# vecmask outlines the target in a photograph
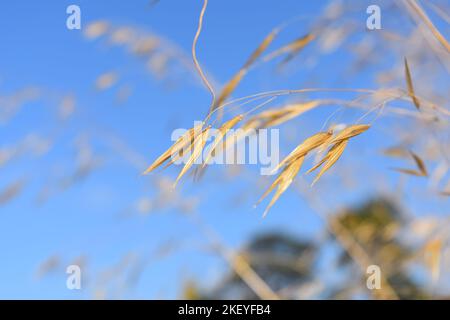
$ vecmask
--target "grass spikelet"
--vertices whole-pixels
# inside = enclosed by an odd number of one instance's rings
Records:
[[[418,169],[418,170],[413,169],[393,168],[392,169],[399,172],[406,174],[411,175],[422,177],[424,177],[428,176],[428,174],[424,161],[416,154],[411,151],[409,151],[410,156],[411,156],[415,163]]]
[[[281,181],[282,179],[282,172],[272,183],[269,187],[263,194],[257,202],[256,201],[255,207],[261,203],[273,190]],[[284,172],[286,169],[286,168],[282,171]]]
[[[192,152],[189,158],[176,179],[174,183],[173,188],[175,188],[179,181],[182,177],[192,166],[201,154],[208,139],[209,133],[211,126],[208,126],[203,130],[201,134],[197,135],[194,139]]]
[[[340,157],[345,149],[348,143],[348,139],[337,142],[329,151],[326,157],[325,165],[322,168],[311,184],[311,186],[315,184],[325,172],[331,168],[336,162]],[[320,164],[324,163],[323,162],[322,160]]]
[[[408,156],[408,151],[404,148],[399,146],[395,146],[393,147],[387,148],[381,151],[386,156],[397,158],[404,158]]]
[[[186,152],[190,153],[193,149],[193,143],[194,135],[191,135],[190,140],[187,140],[185,145],[179,150],[172,153],[168,162],[164,165],[163,169],[165,169],[180,160],[184,157]]]
[[[307,45],[313,40],[315,39],[315,35],[314,35],[310,33],[298,38],[282,47],[269,54],[262,59],[266,62],[275,58],[283,54],[288,53],[289,55],[284,59],[282,63],[285,63],[290,60]]]
[[[172,154],[178,151],[184,147],[184,145],[182,146],[181,144],[182,140],[181,136],[174,144],[155,160],[143,173],[144,175],[149,173],[160,166],[170,158]]]
[[[255,124],[258,128],[266,128],[276,126],[284,123],[318,106],[320,101],[314,100],[304,103],[300,103],[292,104],[285,106],[281,108],[270,109],[260,113],[252,117],[246,124],[250,125],[251,123]]]
[[[306,139],[299,145],[286,157],[280,162],[274,170],[275,173],[278,170],[283,166],[289,163],[297,158],[304,156],[309,152],[323,144],[327,142],[327,140],[331,137],[332,133],[330,132],[320,132],[311,136]]]
[[[264,127],[271,127],[279,125],[288,121],[314,108],[319,105],[319,101],[309,101],[311,102],[297,104],[288,106],[284,109],[280,109],[281,113],[277,116],[273,116],[269,119],[268,119],[264,125]],[[282,113],[286,110],[285,114]]]
[[[224,123],[219,129],[219,130],[218,134],[214,140],[204,161],[202,168],[206,166],[208,163],[220,142],[222,142],[228,130],[232,128],[239,122],[243,119],[243,115],[239,115]]]
[[[362,124],[364,125],[352,125],[345,128],[336,135],[329,143],[331,144],[335,144],[344,140],[347,140],[360,134],[364,132],[370,128],[370,125]]]
[[[251,55],[246,62],[242,68],[246,69],[252,65],[267,48],[272,42],[277,34],[279,30],[278,28],[273,30],[267,35],[263,41]]]
[[[411,75],[407,60],[405,57],[404,60],[405,76],[407,84],[408,94],[411,98],[415,106],[419,111],[420,109],[420,105],[419,101],[416,96],[415,93],[414,89]]]
[[[323,158],[315,165],[306,172],[307,174],[310,173],[318,168],[326,161],[327,161],[328,158],[328,154]]]
[[[405,2],[410,5],[424,23],[429,29],[435,38],[440,42],[442,46],[446,49],[447,53],[450,53],[450,44],[434,25],[421,7],[415,0],[412,0],[408,2]]]
[[[178,138],[176,142],[159,157],[144,171],[144,175],[149,173],[159,167],[173,156],[182,152],[185,147],[190,143],[192,144],[192,140],[196,132],[200,131],[202,124],[198,124],[184,133],[180,138]],[[173,163],[172,160],[169,165]]]
[[[409,175],[417,176],[419,177],[424,175],[420,172],[416,170],[412,169],[393,168],[392,169],[398,172],[403,173]]]
[[[340,157],[348,144],[348,140],[364,132],[371,127],[365,124],[361,125],[352,125],[347,127],[342,130],[328,142],[322,144],[322,148],[325,148],[329,145],[333,145],[321,161],[306,172],[309,173],[315,170],[321,166],[325,163],[324,167],[321,170],[313,181],[311,186],[315,184],[326,171],[329,170]]]
[[[302,165],[304,160],[304,156],[298,158],[294,161],[289,164],[277,178],[274,182],[264,194],[258,202],[258,203],[262,201],[275,187],[278,187],[273,197],[263,213],[263,217],[265,217],[270,209],[278,199],[287,189],[291,184],[298,173]]]
[[[419,170],[423,175],[424,176],[428,176],[428,174],[424,161],[417,155],[411,151],[410,152],[410,153],[416,164]]]
[[[279,30],[275,29],[269,33],[262,42],[253,53],[252,53],[243,66],[224,87],[221,92],[218,98],[216,103],[211,107],[210,113],[223,104],[225,101],[232,93],[245,75],[248,69],[259,57],[267,48],[271,43],[273,41]]]
[[[231,94],[235,89],[245,75],[247,71],[246,69],[240,69],[237,74],[225,85],[220,94],[216,104],[214,105],[212,110],[211,111],[211,112],[215,110],[218,107],[223,104],[223,103]]]

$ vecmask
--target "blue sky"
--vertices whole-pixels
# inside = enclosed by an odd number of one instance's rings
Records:
[[[176,297],[183,281],[195,276],[207,282],[216,278],[225,267],[221,259],[200,249],[205,240],[187,218],[172,209],[164,209],[144,217],[136,215],[126,219],[119,214],[139,197],[157,192],[149,178],[141,176],[142,167],[133,166],[111,150],[101,138],[106,132],[114,132],[133,150],[140,154],[148,164],[170,145],[170,131],[177,127],[189,127],[204,116],[210,101],[208,93],[198,82],[186,76],[172,90],[146,72],[143,62],[120,48],[110,47],[102,40],[89,41],[83,35],[84,28],[91,22],[104,19],[117,26],[127,25],[163,36],[168,39],[190,58],[190,47],[196,30],[201,1],[189,0],[162,0],[152,6],[145,0],[127,1],[18,1],[3,2],[0,12],[0,95],[8,95],[27,87],[36,87],[42,90],[44,98],[29,102],[10,119],[0,126],[1,146],[15,145],[25,136],[34,133],[54,139],[54,147],[43,158],[27,153],[0,169],[2,187],[17,179],[23,178],[26,186],[17,197],[0,208],[0,298],[92,298],[92,290],[70,291],[66,289],[64,269],[60,269],[41,279],[35,279],[36,268],[49,256],[58,255],[65,265],[82,254],[88,258],[88,277],[116,263],[129,251],[144,257],[149,256],[163,243],[174,240],[187,246],[168,257],[150,264],[138,285],[128,296],[137,298]],[[295,18],[299,19],[283,32],[275,43],[275,47],[307,32],[313,17],[320,13],[326,2],[289,0],[283,1],[212,1],[208,6],[203,31],[198,42],[198,57],[202,65],[217,82],[224,83],[237,71],[251,52],[273,27]],[[253,204],[262,190],[255,189],[251,180],[233,179],[225,183],[215,178],[224,170],[211,167],[205,180],[196,184],[186,180],[180,184],[182,196],[200,197],[199,214],[233,247],[238,247],[251,235],[264,230],[283,230],[299,236],[316,239],[324,229],[321,221],[293,191],[287,192],[273,208],[266,219],[260,219],[263,208],[253,209]],[[286,77],[273,77],[273,67],[261,66],[239,86],[235,96],[275,89],[297,88],[310,82],[323,87],[348,86],[339,76],[349,55],[345,52],[324,60],[313,74],[315,79],[302,72],[305,68],[300,61]],[[87,137],[96,153],[103,159],[102,166],[91,175],[39,205],[34,200],[42,186],[74,168],[74,137]],[[58,99],[67,94],[75,95],[77,108],[72,120],[62,124],[58,122],[55,112]],[[98,92],[93,86],[98,75],[113,70],[120,75],[119,84],[110,90]],[[76,4],[81,8],[82,30],[66,29],[66,6]],[[338,200],[342,203],[359,201],[374,193],[374,186],[363,186]],[[122,84],[132,86],[133,94],[119,107],[115,101],[114,91]],[[321,126],[326,113],[320,112],[298,124],[308,129]],[[364,141],[356,140],[349,154],[371,154]],[[374,85],[367,74],[360,74],[358,87],[370,87]],[[240,206],[234,206],[231,199],[248,193],[249,197]],[[361,114],[343,114],[342,119],[355,119]],[[368,133],[367,139],[377,144],[384,143]],[[250,168],[248,175],[258,176],[257,168]],[[365,24],[366,13],[361,12],[361,29]],[[285,148],[295,144],[295,140],[281,143]],[[178,172],[170,168],[167,172],[173,178]]]

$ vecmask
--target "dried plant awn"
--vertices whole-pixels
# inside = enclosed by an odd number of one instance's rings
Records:
[[[409,151],[410,156],[412,157],[418,169],[418,170],[411,169],[395,168],[391,168],[394,170],[405,174],[417,176],[421,177],[425,177],[429,175],[428,174],[424,161],[417,155],[411,151]]]
[[[245,75],[248,69],[268,47],[274,39],[277,34],[279,30],[275,29],[270,33],[269,33],[263,41],[257,48],[250,56],[243,66],[235,75],[224,87],[216,102],[212,107],[209,113],[210,114],[216,109],[221,106],[224,102],[232,93]]]
[[[269,118],[264,125],[264,127],[272,127],[286,122],[314,108],[319,105],[319,101],[309,101],[311,102],[297,104],[288,106],[287,106],[285,110],[288,111],[283,115],[283,114]],[[283,112],[284,110],[282,109],[279,111]]]
[[[263,195],[258,202],[259,204],[276,186],[277,189],[274,195],[269,204],[263,213],[263,217],[265,217],[270,209],[273,205],[278,199],[287,189],[293,181],[300,169],[304,161],[304,157],[300,157],[289,164],[282,172]]]
[[[345,149],[348,143],[348,139],[337,142],[331,149],[330,149],[325,157],[318,164],[308,171],[309,172],[313,171],[319,167],[324,163],[326,163],[324,165],[318,174],[313,181],[311,185],[311,186],[315,184],[325,172],[331,168],[336,162],[340,157]]]
[[[247,70],[246,69],[242,69],[238,71],[238,72],[223,88],[219,97],[216,103],[210,112],[210,114],[216,109],[223,104],[223,103],[231,94],[235,89],[247,72]]]
[[[364,125],[352,125],[347,127],[342,130],[328,143],[333,144],[340,142],[344,140],[347,140],[360,134],[364,132],[370,128],[370,125],[362,124]]]
[[[270,109],[260,113],[254,116],[247,121],[246,125],[249,126],[253,124],[258,128],[266,128],[271,127],[282,124],[318,106],[320,102],[315,100],[304,103],[300,103],[292,104],[285,106],[281,108]]]
[[[218,132],[215,136],[213,142],[209,146],[207,152],[204,158],[202,166],[195,168],[194,173],[194,179],[197,180],[201,178],[204,175],[206,167],[213,156],[217,156],[218,146],[222,142],[222,146],[221,150],[225,149],[226,143],[227,142],[223,139],[227,136],[227,132],[243,119],[244,115],[239,115],[226,122],[219,128]]]
[[[189,158],[176,179],[175,184],[174,182],[173,188],[175,188],[182,176],[191,168],[194,163],[202,153],[202,152],[207,141],[209,136],[209,132],[211,128],[211,126],[209,126],[203,130],[203,132],[194,138],[193,149],[191,154]]]
[[[300,157],[305,156],[309,152],[323,144],[327,142],[332,135],[332,132],[320,132],[311,136],[306,139],[299,145],[286,157],[281,161],[273,171],[274,172],[278,171],[281,167]]]
[[[143,174],[147,174],[160,166],[174,155],[177,154],[185,148],[186,148],[189,143],[191,143],[195,133],[200,131],[203,124],[198,124],[186,132],[167,150],[159,157],[145,170]],[[172,161],[170,164],[174,163]]]
[[[397,158],[404,158],[408,156],[409,155],[408,151],[405,148],[401,147],[395,146],[393,147],[387,148],[383,150],[382,151],[385,156],[387,156]]]
[[[407,60],[405,57],[404,62],[405,73],[406,83],[407,81],[408,94],[411,98],[415,106],[419,111],[420,109],[420,105],[419,101],[416,96],[415,93],[414,89],[411,75]]]
[[[285,63],[290,60],[301,50],[313,40],[315,39],[315,35],[314,35],[310,33],[304,36],[300,37],[284,46],[265,56],[263,59],[266,62],[271,60],[283,54],[288,53],[288,56],[284,59],[282,63]]]
[[[278,27],[269,33],[263,41],[258,47],[251,55],[242,68],[246,69],[252,65],[267,48],[272,42],[279,31]]]
[[[410,151],[410,153],[414,160],[416,164],[419,169],[419,170],[424,176],[428,176],[428,173],[424,162],[419,156],[414,153]]]
[[[210,147],[209,151],[206,157],[205,158],[202,168],[206,166],[207,165],[220,142],[222,142],[224,138],[228,131],[232,128],[239,122],[243,119],[243,115],[239,115],[224,123],[219,129],[218,135],[215,138],[213,142]]]

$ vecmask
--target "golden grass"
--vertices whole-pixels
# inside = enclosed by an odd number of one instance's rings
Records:
[[[283,107],[271,109],[267,110],[256,115],[252,117],[247,121],[246,125],[249,127],[250,125],[254,128],[267,128],[280,125],[308,111],[313,109],[318,106],[321,102],[315,100],[304,103],[289,104]]]
[[[417,169],[409,169],[397,168],[393,168],[393,170],[406,174],[411,175],[422,177],[424,177],[428,176],[428,172],[425,165],[424,161],[416,154],[409,150],[409,154],[414,161],[417,167]]]
[[[261,43],[250,56],[244,64],[242,68],[225,84],[218,98],[216,103],[210,109],[208,116],[224,103],[236,88],[246,74],[250,66],[256,61],[272,42],[280,29],[276,28],[267,35]],[[218,118],[221,119],[221,114],[219,114]]]
[[[397,100],[412,101],[417,109],[423,111],[422,119],[429,115],[424,111],[433,110],[448,116],[448,110],[416,94],[409,64],[405,57],[404,62],[404,71],[407,87],[407,97],[399,90],[374,89],[318,88],[309,88],[271,91],[254,94],[229,101],[229,98],[237,88],[252,66],[259,60],[266,62],[282,55],[287,55],[282,63],[286,62],[298,53],[319,36],[318,31],[308,33],[263,56],[275,39],[281,28],[274,28],[263,40],[251,54],[240,69],[235,74],[223,87],[217,99],[197,60],[195,48],[201,31],[203,19],[207,4],[205,0],[200,14],[198,29],[193,41],[192,52],[195,66],[203,81],[213,97],[210,108],[204,123],[208,123],[209,118],[216,112],[221,112],[216,118],[216,122],[221,124],[218,135],[212,143],[206,155],[205,161],[198,170],[204,169],[209,161],[217,152],[219,144],[229,147],[235,144],[240,136],[227,137],[227,131],[242,122],[241,130],[244,134],[250,130],[255,130],[280,126],[313,109],[320,105],[330,104],[333,99],[325,100],[314,100],[289,104],[270,108],[258,113],[253,112],[271,101],[264,102],[248,112],[231,117],[231,120],[221,123],[225,107],[234,104],[238,107],[265,98],[274,99],[281,96],[314,92],[346,92],[359,93],[367,97],[375,99],[381,95],[384,100],[368,111],[357,122],[375,110],[378,110],[377,118],[384,111],[387,102]],[[302,166],[307,155],[315,150],[319,154],[326,152],[320,161],[310,168],[307,173],[320,169],[312,182],[311,187],[329,170],[335,165],[346,149],[350,140],[369,129],[371,125],[367,124],[356,124],[348,126],[336,133],[331,130],[327,132],[319,132],[307,138],[288,154],[276,167],[274,171],[283,170],[258,201],[259,203],[272,192],[276,189],[275,194],[264,212],[264,216],[292,183]],[[192,153],[176,180],[176,184],[192,166],[206,144],[197,142],[203,135],[193,137],[187,147]],[[428,172],[422,159],[413,153],[409,153],[419,169],[395,169],[401,172],[414,175],[427,176]],[[179,152],[181,148],[180,143],[176,143],[149,167],[146,173],[151,171],[167,159],[168,153]],[[340,103],[346,107],[359,107],[357,101],[344,101]],[[408,111],[391,107],[389,111],[404,114]],[[425,20],[425,16],[421,15],[420,8],[416,7],[417,13]],[[434,33],[445,47],[445,42]],[[433,29],[432,24],[427,24],[429,28]],[[174,163],[172,159],[168,164]]]
[[[199,124],[194,127],[188,130],[184,135],[177,139],[177,141],[168,149],[160,156],[145,170],[143,174],[147,174],[151,172],[160,166],[169,159],[173,156],[178,154],[189,145],[191,146],[196,133],[200,130],[203,124]]]
[[[218,136],[217,134],[206,156],[202,167],[204,167],[208,164],[212,157],[216,152],[216,149],[218,145],[222,142],[228,131],[232,128],[239,122],[243,119],[243,115],[239,115],[224,123],[219,129]]]
[[[410,71],[407,60],[405,57],[404,62],[405,72],[405,76],[407,83],[408,93],[412,100],[415,106],[419,111],[421,109],[420,104],[415,94],[413,83]]]
[[[348,139],[346,139],[338,142],[334,144],[332,148],[328,151],[327,155],[315,166],[308,172],[318,169],[316,168],[320,167],[324,162],[325,164],[320,171],[313,181],[312,184],[313,185],[317,182],[324,173],[333,166],[340,157],[345,149],[348,143]]]
[[[418,3],[414,0],[409,0],[411,1],[405,1],[414,11],[428,28],[440,44],[446,49],[447,53],[450,53],[450,44],[446,39],[434,25],[425,12]]]
[[[298,173],[302,165],[304,160],[304,155],[290,162],[269,188],[263,195],[258,202],[258,203],[262,201],[276,186],[277,188],[275,194],[266,208],[263,214],[264,218],[270,209],[282,194],[284,193],[294,180]]]
[[[174,189],[181,178],[192,166],[202,153],[203,150],[208,139],[211,126],[207,126],[202,132],[202,133],[194,137],[194,139],[191,145],[193,146],[192,151],[189,158],[186,162],[184,166],[176,179],[175,183],[174,183],[173,187]]]
[[[325,148],[332,145],[324,158],[317,164],[307,171],[307,174],[315,170],[325,163],[323,167],[312,183],[313,186],[326,171],[330,169],[335,164],[342,154],[346,147],[349,140],[367,130],[371,126],[367,125],[353,125],[344,129],[332,138],[332,132],[320,132],[306,139],[299,145],[285,158],[279,164],[274,171],[279,170],[282,166],[286,166],[280,174],[259,200],[257,204],[261,202],[277,186],[277,191],[265,211],[264,216],[268,213],[269,210],[278,199],[286,190],[293,181],[295,177],[298,173],[302,165],[307,154],[313,150],[320,147]]]
[[[300,157],[304,156],[309,152],[318,147],[324,144],[331,138],[333,132],[321,132],[317,133],[306,139],[291,152],[287,157],[282,160],[274,170],[274,172],[278,171],[281,167]]]
[[[297,54],[312,41],[315,39],[315,35],[310,33],[309,33],[291,42],[269,54],[264,57],[262,61],[267,62],[283,54],[288,54],[281,63],[284,64],[291,60]]]

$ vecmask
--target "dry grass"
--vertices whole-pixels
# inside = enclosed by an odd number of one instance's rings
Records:
[[[407,83],[408,93],[417,109],[420,110],[420,104],[415,94],[413,83],[410,71],[406,57],[404,60],[405,72],[406,81]]]
[[[448,41],[446,39],[434,25],[432,22],[418,3],[414,0],[408,1],[404,0],[405,3],[410,6],[432,33],[433,35],[439,42],[447,51],[447,53],[450,53],[450,45]]]
[[[423,177],[427,177],[428,173],[424,162],[420,157],[411,151],[409,151],[409,154],[414,161],[417,167],[417,171],[416,169],[412,169],[392,168],[395,170],[399,172],[415,176]]]
[[[322,167],[312,183],[313,186],[341,157],[348,145],[349,140],[367,130],[371,126],[367,124],[357,124],[347,126],[338,133],[333,135],[332,131],[316,133],[301,143],[284,159],[279,163],[276,169],[284,168],[280,174],[260,199],[258,203],[277,187],[276,191],[264,214],[268,211],[293,181],[300,170],[307,154],[316,149],[321,153],[328,149],[325,155],[320,161],[307,171],[307,174]],[[201,31],[203,19],[208,1],[204,1],[200,15],[198,28],[194,38],[192,53],[196,68],[205,85],[211,93],[213,99],[210,110],[205,120],[206,124],[211,116],[219,111],[215,122],[221,122],[227,106],[239,103],[241,107],[247,103],[266,98],[274,99],[279,96],[318,91],[325,91],[362,93],[374,97],[386,94],[386,89],[375,90],[365,89],[317,89],[311,88],[258,93],[226,102],[254,63],[259,59],[273,41],[282,28],[274,28],[257,47],[237,73],[227,82],[216,100],[214,91],[205,76],[197,60],[195,47]],[[245,133],[252,129],[259,129],[279,126],[288,122],[326,102],[326,100],[312,100],[307,102],[289,104],[279,107],[271,108],[256,114],[250,114],[269,103],[264,102],[248,112],[234,117],[220,125],[218,137],[214,140],[206,157],[207,161],[202,164],[202,170],[216,152],[217,146],[221,143],[230,147],[239,140],[239,136],[231,142],[230,138],[225,139],[227,132],[245,119],[241,128]],[[436,107],[435,103],[430,102],[416,94],[408,61],[404,58],[404,72],[407,86],[408,98],[394,91],[383,102],[367,112],[361,119],[367,116],[374,110],[378,110],[378,117],[385,108],[387,102],[395,100],[406,100],[410,99],[418,110],[424,111],[424,109],[438,111],[444,114],[448,112],[445,108]],[[145,172],[148,173],[170,158],[170,153],[177,154],[183,146],[194,151],[176,179],[176,184],[179,180],[192,166],[194,161],[197,160],[205,144],[197,141],[195,135],[188,145],[177,142],[151,165]],[[286,54],[282,63],[287,63],[307,45],[320,36],[317,32],[304,35],[264,56],[261,61],[267,62],[280,56]],[[419,170],[403,169],[395,169],[400,172],[420,176],[427,176],[428,174],[423,161],[417,155],[410,153]],[[445,46],[446,42],[434,26],[428,21],[426,16],[416,3],[410,4],[427,25],[439,41]],[[348,106],[356,106],[351,102],[343,102]],[[428,115],[424,112],[423,119]],[[233,110],[227,107],[228,112]],[[197,137],[202,139],[202,134]]]
[[[190,151],[190,155],[176,178],[174,186],[194,168],[196,176],[202,175],[209,162],[221,149],[233,147],[242,136],[227,136],[231,129],[238,127],[243,134],[252,130],[289,125],[309,111],[315,110],[319,106],[339,106],[339,110],[325,119],[321,130],[316,128],[277,165],[276,171],[282,170],[258,200],[258,204],[273,192],[272,197],[264,212],[264,217],[286,190],[293,186],[309,156],[314,155],[319,159],[305,173],[318,172],[312,182],[311,187],[325,175],[352,146],[353,139],[371,128],[378,134],[376,125],[386,116],[392,116],[399,122],[405,119],[419,128],[417,134],[405,126],[391,136],[399,146],[386,150],[386,155],[408,157],[413,160],[417,168],[413,169],[394,168],[400,173],[428,178],[439,176],[435,185],[442,186],[441,180],[449,170],[445,140],[437,134],[448,128],[447,94],[425,84],[433,80],[420,78],[430,69],[428,51],[432,52],[444,66],[448,65],[449,44],[416,1],[404,1],[409,14],[413,16],[422,32],[425,26],[433,38],[426,32],[421,35],[412,31],[407,35],[382,30],[382,38],[388,43],[382,43],[381,48],[394,48],[397,57],[408,56],[409,60],[399,58],[394,67],[378,74],[380,87],[375,89],[361,88],[312,88],[306,87],[262,92],[231,99],[237,88],[254,67],[282,58],[278,65],[286,65],[299,55],[307,52],[306,46],[319,46],[313,54],[327,53],[343,45],[355,30],[352,24],[338,25],[341,10],[329,12],[312,32],[302,31],[303,35],[288,43],[266,54],[283,28],[278,27],[273,29],[254,50],[234,76],[225,83],[217,97],[211,81],[206,76],[197,58],[197,43],[200,36],[208,2],[204,0],[192,46],[192,53],[195,69],[212,97],[207,116],[200,126],[192,128],[151,164],[144,173],[148,173],[163,165],[170,166]],[[228,250],[221,241],[211,238],[210,232],[205,232],[218,253],[226,259],[230,266],[260,298],[269,299],[279,298],[248,264],[244,258]],[[335,219],[324,217],[326,225],[350,257],[359,265],[362,272],[371,264],[371,259],[350,232]],[[375,62],[372,53],[377,51],[369,41],[361,41],[355,65],[350,69],[360,71]],[[435,280],[438,276],[441,247],[440,239],[426,245],[429,256],[429,266]],[[383,291],[373,293],[375,297],[397,299],[398,295],[388,281],[387,276],[383,276]],[[213,125],[219,126],[218,134],[209,146],[204,162],[198,167],[193,166],[204,150]],[[356,121],[336,122],[337,115],[343,109],[363,113]],[[324,99],[309,98],[307,94],[353,94],[353,98],[340,99],[332,97]],[[353,168],[346,170],[341,167],[333,173],[345,183],[354,172]],[[448,163],[444,173],[432,173],[433,167],[429,164],[435,161]],[[108,25],[100,24],[88,32],[92,37],[107,32]],[[301,97],[296,101],[272,105],[273,100],[285,97]],[[309,190],[319,198],[327,193],[320,184]],[[141,47],[137,52],[145,52],[152,49],[154,44],[149,43]],[[434,140],[432,151],[426,150],[422,143]],[[435,194],[449,195],[447,189],[441,187]],[[429,47],[424,48],[420,36],[424,37]],[[318,212],[326,205],[319,199]],[[418,154],[408,151],[411,147],[418,148]],[[349,160],[363,161],[358,158],[348,156]],[[404,43],[406,48],[398,48],[398,43]],[[410,108],[411,102],[420,113]],[[315,56],[309,56],[309,61],[315,61]],[[210,120],[215,115],[215,121]]]
[[[156,174],[150,180],[157,195],[153,196],[146,190],[125,210],[145,214],[172,207],[186,215],[196,212],[197,199],[183,196],[181,191],[173,189],[194,170],[196,177],[203,176],[210,160],[222,150],[234,147],[249,131],[257,134],[259,129],[284,127],[297,129],[291,141],[295,145],[276,167],[280,172],[267,187],[252,179],[251,186],[260,187],[262,193],[258,204],[274,193],[262,215],[267,214],[287,190],[297,185],[303,186],[302,196],[309,193],[318,198],[311,207],[321,215],[325,209],[336,207],[329,198],[338,198],[361,182],[361,171],[364,180],[373,185],[380,183],[381,189],[394,194],[407,204],[409,199],[401,199],[403,193],[427,204],[437,198],[447,200],[450,195],[448,132],[449,118],[448,73],[450,69],[449,46],[444,28],[440,31],[417,1],[403,1],[396,14],[412,18],[413,23],[400,30],[387,29],[365,33],[361,40],[348,39],[357,34],[360,21],[349,22],[343,14],[352,10],[337,2],[330,12],[324,13],[312,27],[301,24],[294,40],[276,45],[285,26],[273,28],[264,39],[255,39],[255,48],[216,94],[216,83],[199,61],[197,51],[209,0],[204,0],[191,48],[192,59],[167,39],[154,33],[144,33],[133,26],[116,26],[108,21],[101,20],[88,25],[83,31],[89,40],[103,39],[107,47],[123,47],[127,53],[144,62],[146,68],[158,80],[175,77],[186,70],[204,85],[211,95],[211,101],[204,122],[191,128],[148,166],[144,175],[171,166],[189,154],[174,181]],[[270,76],[285,76],[284,71],[294,72],[297,66],[307,80],[290,89],[248,93],[244,96],[233,98],[244,79],[248,80],[253,70],[267,63],[290,67]],[[213,239],[206,233],[207,239],[214,245],[216,253],[224,258],[239,277],[262,299],[276,299],[284,297],[273,291],[250,266],[245,257],[227,247],[222,240]],[[41,194],[43,198],[69,188],[97,169],[97,159],[89,148],[80,147],[74,162],[74,170],[48,185],[43,186]],[[323,215],[325,225],[364,274],[372,259],[351,233],[332,217]],[[427,240],[423,249],[434,283],[446,271],[441,262],[446,238],[441,234]],[[123,102],[132,93],[121,72],[115,70],[100,74],[94,82],[97,94],[114,89]],[[327,72],[325,82],[331,87],[321,87],[320,72],[315,70],[326,57],[343,48],[347,53],[355,53],[354,58],[343,73]],[[140,171],[146,166],[146,156],[132,150],[127,144],[102,138],[111,150]],[[1,97],[0,121],[4,122],[14,116],[26,101],[34,98],[24,93]],[[78,108],[76,95],[58,95],[58,120],[69,121]],[[1,146],[0,159],[1,166],[36,148],[29,141],[19,146]],[[4,205],[18,196],[25,187],[25,180],[18,179],[3,187],[0,193],[0,204]],[[367,161],[376,162],[380,154],[373,144],[381,145],[386,155],[401,159],[387,159],[385,170],[372,176],[370,170],[362,171]],[[374,88],[353,87],[351,73],[361,75],[370,68],[380,68],[374,74]],[[398,298],[397,294],[387,280],[387,273],[383,279],[383,291],[371,293],[377,298]],[[328,111],[320,125],[309,126],[309,113]],[[382,176],[392,168],[401,174],[391,174],[398,184],[389,189]],[[369,154],[359,153],[354,138],[366,144]],[[394,160],[411,162],[416,167],[392,166]],[[246,172],[236,171],[234,176],[241,181],[249,177]],[[206,143],[216,125],[219,131],[210,145]],[[380,57],[389,57],[391,64],[386,67],[379,63]],[[436,11],[448,24],[448,16],[440,9]],[[205,150],[206,158],[200,165],[195,165]],[[54,268],[51,258],[42,270]],[[241,129],[237,135],[229,136],[230,129]],[[381,140],[379,144],[369,139],[374,136]],[[327,182],[338,180],[339,188]],[[259,194],[250,194],[252,204]],[[414,187],[408,185],[409,179],[415,179]],[[370,134],[356,137],[370,128]],[[282,138],[288,140],[288,134],[283,131]],[[201,50],[209,50],[205,42]],[[317,173],[315,177],[308,176],[312,172]]]
[[[243,66],[224,86],[222,90],[216,103],[212,107],[209,112],[208,117],[220,106],[226,101],[236,88],[247,73],[250,67],[260,56],[268,47],[272,42],[280,29],[276,28],[268,34],[262,42],[250,56]],[[217,118],[221,119],[222,115],[222,111],[221,110]]]

